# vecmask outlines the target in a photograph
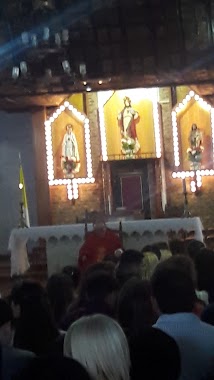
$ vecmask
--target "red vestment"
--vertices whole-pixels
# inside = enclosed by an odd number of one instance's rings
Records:
[[[93,231],[88,234],[84,243],[80,249],[79,253],[78,264],[80,271],[84,271],[90,266],[98,262],[102,261],[105,256],[109,255],[114,253],[117,248],[122,248],[122,245],[119,236],[113,231],[107,228],[103,234],[99,234],[95,231]]]

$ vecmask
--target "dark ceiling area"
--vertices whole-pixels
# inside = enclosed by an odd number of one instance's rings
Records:
[[[213,39],[214,0],[72,0],[6,0],[0,9],[0,108],[14,110],[28,107],[57,106],[66,95],[74,92],[93,91],[136,87],[171,86],[186,84],[194,85],[198,92],[213,102],[214,86],[214,62]]]

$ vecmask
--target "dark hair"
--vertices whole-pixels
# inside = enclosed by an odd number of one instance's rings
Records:
[[[151,290],[151,286],[149,282],[133,278],[128,281],[125,284],[122,288],[119,294],[118,300],[117,313],[118,321],[128,337],[132,335],[137,336],[141,330],[146,327],[151,326],[155,321],[155,315],[152,304],[151,297],[152,295]]]
[[[60,325],[60,323],[66,312],[68,307],[72,301],[73,299],[73,283],[71,278],[67,275],[63,273],[59,273],[61,274],[53,274],[48,280],[46,290],[47,288],[47,292],[54,317],[57,324],[58,325]]]
[[[88,276],[83,275],[82,282],[79,295],[77,299],[69,309],[67,314],[64,319],[61,326],[63,329],[67,330],[71,323],[81,317],[85,315],[90,315],[96,313],[105,314],[113,317],[115,313],[115,305],[108,302],[108,297],[114,293],[117,293],[118,289],[118,282],[114,276],[110,273],[105,271],[96,271],[86,275]]]
[[[197,288],[197,274],[194,263],[191,258],[185,255],[176,255],[169,258],[165,261],[165,265],[169,268],[171,269],[175,269],[183,272],[190,276],[194,284],[195,288]]]
[[[203,243],[200,241],[193,239],[188,243],[187,244],[187,252],[190,257],[194,260],[195,260],[196,256],[199,254],[201,249],[206,247],[205,246],[204,243]]]
[[[4,325],[4,324],[8,322],[12,322],[13,318],[12,310],[10,306],[5,300],[1,299],[0,300],[0,327]]]
[[[184,241],[178,239],[174,239],[169,242],[169,244],[170,250],[172,254],[173,255],[182,254],[186,254],[186,249]]]
[[[205,249],[202,249],[195,259],[195,265],[197,273],[198,281],[198,286],[199,290],[205,290],[208,292],[209,296],[209,301],[214,303],[214,252],[211,253]]]
[[[55,341],[59,334],[53,319],[47,294],[39,283],[25,281],[14,287],[11,292],[11,301],[20,306],[20,316],[15,323],[15,330],[14,345],[15,347],[31,351],[37,354],[46,353]]]
[[[141,279],[142,275],[141,274],[141,266],[143,258],[143,256],[139,251],[133,250],[127,250],[122,253],[118,266],[116,270],[116,276],[118,279],[121,285],[122,285],[131,278],[134,277]]]
[[[213,303],[205,307],[201,315],[201,319],[202,321],[214,326],[214,305]]]
[[[82,287],[82,284],[85,283],[87,277],[88,277],[95,273],[104,272],[111,275],[112,276],[114,276],[115,272],[115,266],[112,262],[106,261],[104,259],[104,261],[96,263],[87,268],[82,279],[80,286]]]
[[[85,280],[83,277],[82,285],[80,293],[82,297],[88,300],[104,300],[106,296],[115,291],[118,290],[118,283],[116,279],[112,276],[112,274],[102,270],[96,272],[88,274],[85,278]]]
[[[26,369],[22,370],[20,374],[14,379],[19,380],[45,380],[49,379],[54,380],[91,380],[85,368],[78,362],[71,358],[60,356],[53,357],[46,356],[48,357],[44,357],[34,358],[30,363]]]
[[[156,328],[148,328],[141,334],[130,341],[131,372],[130,374],[132,380],[139,380],[141,374],[143,374],[142,378],[154,380],[152,379],[176,380],[179,378],[181,371],[181,361],[179,349],[174,339]]]
[[[168,268],[167,260],[158,265],[151,279],[152,288],[153,294],[158,304],[159,308],[162,313],[171,314],[181,312],[192,312],[196,298],[195,290],[193,281],[190,275],[189,275],[183,271],[176,268]]]
[[[63,273],[69,276],[72,280],[73,284],[73,288],[76,289],[77,289],[80,283],[81,275],[79,268],[78,268],[74,266],[67,266],[63,268],[62,273]]]

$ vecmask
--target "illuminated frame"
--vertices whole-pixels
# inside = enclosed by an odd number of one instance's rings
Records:
[[[77,110],[69,101],[65,101],[64,104],[59,107],[44,123],[45,127],[46,152],[47,162],[47,170],[48,174],[49,186],[67,185],[67,195],[69,200],[78,199],[79,195],[78,184],[88,184],[96,182],[93,176],[92,160],[91,151],[90,131],[89,120],[85,115]],[[67,108],[78,121],[83,123],[84,126],[86,159],[87,177],[85,178],[61,179],[56,179],[54,173],[54,163],[52,141],[52,124]]]
[[[205,101],[197,94],[191,90],[186,96],[172,111],[172,125],[173,137],[174,159],[174,163],[177,168],[180,166],[180,151],[178,134],[177,115],[186,107],[189,102],[193,100],[198,102],[201,107],[202,108],[211,113],[211,123],[212,137],[213,159],[214,163],[214,108],[210,104]],[[187,178],[191,178],[190,186],[191,192],[195,192],[202,187],[202,176],[214,176],[214,169],[208,170],[207,168],[206,170],[186,171],[175,171],[171,174],[173,179],[179,178],[183,179]]]
[[[160,158],[162,154],[161,145],[160,119],[159,117],[158,94],[158,89],[154,88],[148,89],[143,88],[139,89],[117,90],[123,92],[125,94],[131,91],[135,92],[138,91],[142,98],[151,100],[153,104],[153,114],[154,124],[155,142],[156,158]],[[106,133],[104,113],[104,106],[111,96],[113,95],[114,91],[104,91],[98,93],[98,101],[99,119],[100,129],[101,141],[102,161],[108,161],[107,146]]]

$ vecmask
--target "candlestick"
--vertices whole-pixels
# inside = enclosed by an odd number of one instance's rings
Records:
[[[185,177],[182,181],[183,185],[183,192],[184,194],[187,193],[186,185],[186,181]]]
[[[109,215],[111,215],[111,203],[110,194],[108,197],[108,203]]]

